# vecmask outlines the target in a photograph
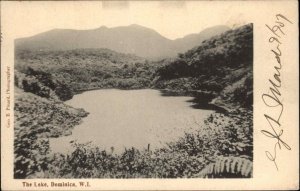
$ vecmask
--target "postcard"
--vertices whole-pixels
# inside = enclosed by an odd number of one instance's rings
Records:
[[[299,38],[298,1],[285,1],[1,1],[1,190],[272,190],[299,190]]]

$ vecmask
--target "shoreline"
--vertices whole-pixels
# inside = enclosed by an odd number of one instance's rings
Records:
[[[220,104],[216,104],[214,101],[216,94],[208,91],[195,90],[191,90],[187,91],[179,90],[163,89],[147,87],[141,88],[120,88],[112,87],[110,88],[95,88],[83,89],[74,91],[74,95],[82,94],[82,93],[90,91],[103,90],[114,90],[112,89],[119,90],[125,90],[123,91],[130,90],[148,90],[146,89],[152,90],[156,90],[160,92],[161,96],[171,97],[173,96],[177,97],[186,96],[194,98],[188,102],[193,102],[192,108],[197,109],[209,109],[214,110],[221,113],[226,113],[230,112],[230,109],[224,105]],[[198,102],[202,99],[205,101]]]
[[[67,125],[68,122],[62,121],[63,126],[57,126],[58,130],[57,128],[54,132],[50,129],[52,133],[46,135],[47,139],[42,143],[38,143],[46,136],[38,136],[38,133],[36,139],[32,139],[33,142],[30,144],[40,144],[40,148],[49,148],[49,137],[58,137],[67,136],[71,134],[73,129],[81,122],[83,118],[87,116],[82,114],[82,112],[87,113],[84,109],[79,109],[68,105],[63,102],[57,103],[55,101],[40,97],[31,93],[24,93],[32,97],[36,97],[33,103],[39,107],[40,103],[44,102],[48,104],[54,104],[50,107],[57,107],[59,106],[63,108],[70,108],[78,112],[75,118],[78,122],[74,123],[70,123],[70,125]],[[246,109],[242,109],[245,111],[237,111],[241,109],[236,108],[237,112],[234,113],[230,112],[221,113],[223,112],[211,114],[207,119],[203,120],[207,122],[200,128],[194,132],[189,134],[189,136],[195,136],[197,133],[197,131],[201,131],[205,134],[214,129],[219,127],[212,121],[216,120],[220,122],[216,122],[222,124],[226,126],[222,120],[231,120],[236,121],[236,117],[241,119],[243,114],[239,113],[247,112],[251,114],[252,110]],[[130,147],[129,149],[119,155],[112,155],[118,159],[115,160],[121,160],[118,158],[129,152],[140,153],[142,157],[146,157],[148,151],[133,149],[131,151]],[[84,148],[88,145],[81,145],[79,144],[74,146],[74,151],[68,156],[72,156],[74,152],[79,149],[91,152],[88,150],[93,148]],[[174,151],[169,151],[168,147],[165,148],[157,149],[150,152],[158,152],[159,156],[165,152],[169,153],[170,152],[174,152],[178,154],[183,155]],[[41,156],[45,156],[49,160],[58,160],[52,158],[54,154],[48,153],[42,153],[38,151]],[[184,137],[178,139],[171,143],[166,143],[167,145],[171,144],[184,144],[180,142],[186,139],[185,135]],[[153,89],[151,90],[157,90],[161,92],[161,96],[170,96],[170,91],[164,90]],[[27,175],[23,177],[25,178],[36,177],[35,172]],[[171,96],[182,96],[184,95],[178,95],[178,91],[171,91]],[[52,117],[48,124],[53,124],[56,120],[55,121]],[[243,118],[250,123],[253,118]],[[27,137],[26,133],[31,134],[30,127],[27,132],[24,132]],[[15,141],[24,141],[21,139],[15,138]],[[48,129],[42,130],[41,130],[42,135]],[[50,110],[45,110],[47,116]],[[193,102],[198,100],[194,97],[195,99],[190,101]],[[36,150],[29,150],[29,152],[33,152]],[[46,162],[47,166],[52,164]],[[168,95],[162,95],[165,93],[169,93]],[[245,121],[238,124],[242,125]],[[34,112],[38,112],[38,110],[33,110]],[[35,131],[39,130],[33,127]],[[196,94],[200,92],[198,92],[192,92]],[[251,124],[248,128],[252,128]],[[106,150],[102,152],[108,153]],[[198,155],[202,155],[201,151]],[[48,166],[45,170],[48,171]],[[36,119],[39,121],[43,119]],[[162,150],[167,149],[166,152]],[[55,162],[61,162],[60,160]],[[19,97],[24,97],[23,95]],[[167,159],[168,161],[172,159]],[[148,88],[146,89],[150,89],[152,88]],[[198,99],[199,102],[199,96]],[[26,110],[23,111],[26,112]],[[204,128],[204,130],[201,129]],[[251,154],[250,157],[251,160]],[[106,88],[109,89],[111,88]],[[116,89],[118,88],[113,88]],[[90,151],[93,152],[95,151]]]

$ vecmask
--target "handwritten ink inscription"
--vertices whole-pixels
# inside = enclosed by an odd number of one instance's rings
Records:
[[[284,107],[281,89],[282,81],[281,71],[283,66],[282,60],[282,56],[284,56],[281,46],[283,45],[284,41],[284,37],[287,35],[286,32],[288,26],[294,23],[282,14],[277,14],[275,17],[275,22],[271,25],[266,25],[266,26],[272,35],[268,40],[268,41],[272,47],[271,51],[274,56],[274,73],[272,79],[268,79],[269,87],[269,93],[262,94],[262,99],[265,105],[269,108],[271,108],[277,112],[278,114],[274,116],[273,115],[265,114],[263,115],[268,123],[268,130],[261,130],[261,133],[271,139],[275,139],[274,149],[270,151],[265,151],[266,156],[269,160],[273,162],[278,171],[278,166],[276,161],[277,155],[277,150],[284,148],[291,151],[291,147],[282,139],[283,132],[283,128],[281,122],[281,117],[284,111]]]

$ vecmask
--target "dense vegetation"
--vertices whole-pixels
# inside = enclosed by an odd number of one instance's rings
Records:
[[[15,178],[26,178],[47,177],[55,178],[108,177],[112,178],[155,177],[169,178],[182,177],[252,177],[253,145],[252,103],[253,79],[253,42],[252,25],[247,25],[206,40],[200,45],[174,59],[167,59],[155,62],[147,60],[131,55],[117,53],[106,49],[92,49],[61,51],[16,51],[16,60],[15,85],[21,89],[17,88],[15,104]],[[97,88],[115,88],[128,89],[145,88],[166,89],[182,94],[192,93],[197,96],[205,96],[207,101],[225,109],[226,113],[214,113],[205,121],[205,125],[200,127],[198,131],[193,133],[188,133],[180,139],[168,144],[168,147],[152,150],[138,150],[134,148],[129,149],[118,155],[101,149],[101,145],[98,147],[74,142],[74,152],[68,155],[58,154],[49,154],[48,138],[69,134],[74,126],[79,123],[81,118],[88,114],[84,111],[66,106],[62,101],[71,99],[74,93]],[[195,101],[203,99],[196,97]]]
[[[108,151],[101,150],[101,147],[91,147],[87,145],[74,144],[75,149],[73,153],[67,156],[59,154],[54,155],[50,160],[53,165],[46,171],[40,174],[41,177],[58,178],[66,178],[70,177],[81,178],[101,178],[105,177],[110,178],[169,178],[192,177],[201,177],[204,172],[202,172],[207,165],[212,164],[224,157],[236,157],[240,160],[244,160],[249,161],[248,174],[242,175],[243,168],[230,172],[219,172],[224,173],[225,177],[252,177],[252,126],[251,122],[245,123],[246,118],[251,117],[243,111],[239,111],[242,115],[233,114],[229,116],[222,114],[212,115],[206,122],[206,127],[200,127],[197,132],[190,134],[185,134],[185,136],[178,140],[168,144],[168,147],[154,150],[145,150],[141,151],[133,148],[129,149],[118,155]],[[223,120],[226,120],[225,124]]]
[[[59,102],[40,97],[30,93],[25,93],[20,89],[15,87],[15,112],[14,137],[15,171],[14,178],[24,178],[33,173],[47,169],[49,163],[47,155],[49,151],[48,138],[71,134],[72,128],[80,123],[80,119],[88,115],[83,109],[76,109]]]
[[[109,88],[132,89],[149,87],[151,83],[157,64],[153,62],[145,61],[144,59],[131,55],[118,53],[107,49],[84,49],[80,50],[60,51],[34,51],[24,50],[16,52],[16,69],[22,73],[28,74],[28,67],[36,71],[42,70],[44,72],[51,74],[53,79],[63,84],[67,84],[71,89],[71,90],[76,92],[99,88]]]
[[[208,94],[215,95],[214,103],[226,107],[232,107],[234,108],[238,106],[251,107],[253,101],[252,99],[253,95],[252,91],[253,87],[253,37],[252,25],[246,25],[235,30],[231,30],[202,42],[201,46],[196,47],[179,56],[175,61],[169,63],[158,69],[158,76],[155,83],[154,82],[156,88],[171,89],[177,89],[178,91],[199,90]]]

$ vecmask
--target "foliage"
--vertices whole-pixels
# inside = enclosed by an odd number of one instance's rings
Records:
[[[81,109],[75,109],[58,102],[40,97],[30,93],[27,93],[15,87],[16,95],[15,93],[14,132],[14,152],[15,158],[14,165],[14,178],[23,178],[27,177],[31,174],[47,169],[49,162],[46,156],[49,151],[48,137],[57,137],[63,135],[67,135],[74,126],[79,124],[81,118],[88,114]]]
[[[16,68],[20,73],[24,73],[30,76],[34,76],[43,84],[53,90],[53,88],[44,82],[47,81],[57,81],[59,85],[58,89],[66,89],[60,85],[63,84],[70,86],[70,90],[75,92],[99,88],[109,88],[132,89],[150,87],[157,65],[156,63],[148,62],[141,58],[132,55],[119,53],[106,49],[79,49],[81,50],[57,51],[40,51],[18,50],[16,52]],[[63,100],[69,99],[70,93],[65,92],[62,96]],[[28,71],[35,71],[34,75]],[[36,72],[40,73],[37,76]],[[44,76],[41,79],[40,76]]]
[[[244,178],[248,178],[252,177],[253,169],[253,163],[249,160],[244,158],[238,157],[221,157],[223,158],[218,158],[215,163],[212,163],[205,167],[198,175],[202,178],[239,178],[243,177]]]
[[[190,50],[183,54],[179,54],[179,57],[174,61],[164,65],[157,70],[158,77],[156,79],[155,87],[172,89],[174,87],[170,84],[176,84],[175,86],[183,91],[199,90],[211,92],[211,94],[217,94],[222,97],[221,102],[227,101],[222,105],[229,107],[237,102],[245,107],[251,107],[253,102],[252,98],[252,94],[253,58],[253,28],[252,23],[241,27],[237,29],[228,31],[222,34],[203,41],[201,45]],[[247,78],[245,84],[239,84],[239,86],[233,86],[232,84],[238,83],[243,78],[243,79]],[[224,96],[229,88],[233,93],[231,97]],[[188,84],[187,82],[181,79],[188,79]]]
[[[167,144],[164,148],[152,150],[138,150],[134,148],[126,149],[122,154],[113,154],[113,148],[111,152],[99,148],[90,144],[83,144],[73,143],[74,149],[72,153],[66,155],[60,154],[54,154],[51,159],[50,166],[43,176],[50,178],[66,178],[70,177],[81,178],[170,178],[197,177],[203,174],[208,176],[207,165],[212,166],[212,164],[219,164],[218,160],[222,160],[226,168],[242,165],[242,171],[237,170],[228,172],[224,175],[225,171],[221,171],[218,175],[223,176],[233,177],[232,172],[235,177],[243,178],[251,176],[248,172],[252,171],[252,163],[247,164],[247,171],[244,171],[243,160],[245,164],[253,159],[252,152],[252,125],[251,123],[252,117],[250,112],[242,111],[236,111],[243,114],[241,118],[239,114],[231,114],[234,116],[230,116],[223,114],[213,114],[205,121],[206,125],[201,127],[194,133],[186,133],[185,136],[178,140]],[[230,160],[236,161],[237,158],[237,162],[232,163]],[[238,157],[243,157],[243,159],[238,159]],[[213,166],[208,168],[217,168]],[[247,124],[245,120],[249,121]]]
[[[66,83],[56,80],[53,79],[52,75],[46,72],[39,70],[35,70],[30,67],[29,67],[22,71],[25,73],[16,72],[15,75],[15,85],[20,88],[21,88],[26,92],[30,92],[37,95],[42,97],[54,99],[58,99],[64,101],[72,98],[73,97],[73,93],[69,86]]]

